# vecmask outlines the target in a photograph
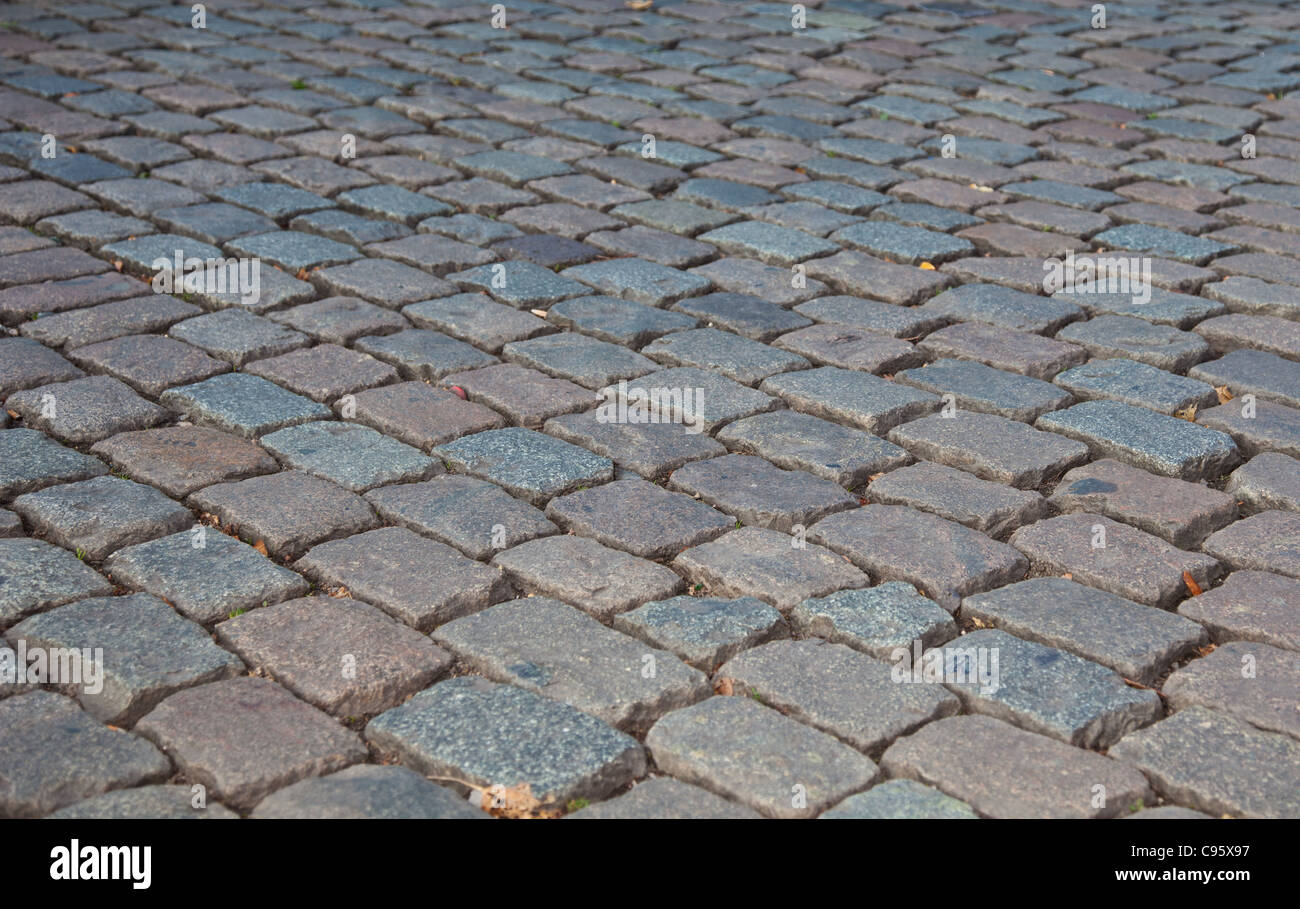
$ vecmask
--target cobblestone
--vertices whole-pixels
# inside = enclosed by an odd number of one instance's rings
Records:
[[[500,30],[445,1],[369,0],[311,8],[249,0],[190,29],[191,10],[132,2],[7,7],[0,54],[0,494],[0,629],[43,628],[73,644],[108,635],[122,655],[100,714],[82,690],[0,683],[0,704],[58,702],[97,740],[170,702],[210,689],[214,709],[182,759],[115,777],[114,748],[84,751],[53,718],[48,748],[0,752],[0,778],[19,781],[13,814],[79,817],[480,817],[515,813],[492,786],[541,798],[536,814],[590,816],[1169,816],[1291,814],[1287,680],[1269,668],[1300,649],[1295,630],[1300,440],[1300,108],[1291,10],[1168,3],[1109,10],[1105,31],[1065,8],[829,0],[791,32],[789,10],[764,3],[524,4]],[[970,636],[1050,659],[1010,687],[904,732],[870,713],[918,686],[880,691],[859,668]],[[260,676],[350,743],[329,767],[276,723],[225,748],[254,715],[232,691]],[[153,262],[180,253],[202,264],[258,257],[256,297],[210,280],[155,294]],[[746,713],[679,747],[684,778],[586,708],[636,733],[736,705]],[[1150,263],[1150,286],[1054,294],[1046,272],[1072,254],[1076,269],[1134,257]],[[1097,754],[1152,701],[1139,686],[1102,692],[1115,674],[1160,691],[1173,712]],[[585,663],[534,607],[548,597],[592,653],[628,656]],[[666,701],[634,651],[695,680]],[[473,625],[485,629],[454,663],[427,636]],[[190,788],[219,770],[238,795],[190,808]],[[505,652],[509,643],[569,681],[550,690]],[[823,749],[885,764],[844,773],[814,766]],[[698,673],[743,667],[730,697],[709,695]],[[1214,732],[1160,735],[1207,706]],[[1143,738],[1149,782],[1118,755]],[[1234,660],[1254,653],[1259,673],[1238,679]]]

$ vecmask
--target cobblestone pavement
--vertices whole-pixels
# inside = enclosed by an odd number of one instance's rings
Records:
[[[386,0],[179,3],[97,0],[0,6],[0,634],[0,816],[628,816],[1037,817],[1300,816],[1300,94],[1300,5],[1281,2],[1046,3],[1041,0],[810,3]]]

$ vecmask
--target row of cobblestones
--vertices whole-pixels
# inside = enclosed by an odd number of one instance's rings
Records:
[[[0,5],[0,817],[1300,817],[1300,141],[1300,11],[1284,0],[1046,5],[1038,0],[731,2],[708,0],[232,0],[202,5],[98,0]],[[1100,256],[1134,261],[1131,287],[1045,284],[1045,274]],[[190,261],[235,263],[230,283],[183,282]],[[638,392],[658,394],[654,419],[636,416]]]

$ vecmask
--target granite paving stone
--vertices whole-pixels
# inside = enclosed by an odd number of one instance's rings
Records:
[[[1154,475],[1147,471],[1109,458],[1105,458],[1071,470],[1060,479],[1050,500],[1051,504],[1062,513],[1086,512],[1104,515],[1165,539],[1181,548],[1194,550],[1205,537],[1234,520],[1237,515],[1237,506],[1232,496],[1196,483]]]
[[[505,420],[497,413],[486,406],[463,399],[447,389],[436,388],[420,381],[407,381],[359,392],[335,402],[337,412],[424,451],[455,438],[505,426]]]
[[[1023,639],[1063,650],[1113,669],[1124,677],[1151,686],[1171,665],[1205,644],[1208,637],[1203,628],[1188,620],[1061,577],[1037,577],[963,599],[962,616],[984,626],[998,628]]]
[[[1174,374],[1145,363],[1123,357],[1107,359],[1096,359],[1058,374],[1053,381],[1080,400],[1113,400],[1139,407],[1145,407],[1164,414],[1177,415],[1183,412],[1194,413],[1197,408],[1211,407],[1219,403],[1214,388],[1205,383]]]
[[[268,819],[358,820],[386,819],[484,819],[489,816],[446,787],[438,785],[403,767],[365,764],[352,766],[330,775],[305,779],[274,792],[256,805],[249,817]]]
[[[276,681],[348,736],[373,725],[355,769],[298,764],[286,731],[249,762],[244,797],[193,809],[184,765],[90,789],[22,813],[93,817],[660,817],[1201,816],[1288,814],[1289,757],[1272,761],[1259,677],[1243,692],[1215,645],[1295,651],[1300,424],[1300,48],[1291,11],[1278,5],[1108,7],[1108,28],[1088,28],[1088,13],[1032,4],[821,2],[793,11],[768,3],[523,3],[500,29],[449,2],[244,3],[192,28],[190,9],[123,2],[12,6],[0,45],[0,500],[0,544],[24,546],[0,587],[0,630],[112,593],[206,628],[290,615],[248,674]],[[808,654],[806,678],[777,663],[758,672],[773,698],[757,702],[742,688],[610,726],[573,706],[657,683],[634,668],[608,687],[585,681],[558,700],[527,692],[514,663],[487,672],[463,660],[400,671],[375,699],[310,649],[340,647],[372,625],[380,641],[503,614],[508,598],[552,599],[607,626],[595,637],[711,672],[772,653]],[[957,646],[958,630],[1052,658],[1020,693],[976,697],[1009,720],[947,715],[906,733],[859,739],[855,718],[874,708],[842,675],[817,689],[822,663],[907,662],[912,647]],[[1082,664],[1137,705],[1171,673],[1215,690],[1120,741],[1168,727],[1202,705],[1249,733],[1188,776],[1181,745],[1150,750],[1169,764],[1143,774],[1103,751],[1137,714],[1093,685],[1059,681]],[[723,723],[673,771],[624,732],[741,702],[763,712],[744,740],[727,741]],[[27,508],[102,485],[151,498],[176,524],[93,502],[85,540]],[[256,259],[258,294],[199,279],[154,289],[155,261]],[[865,759],[908,753],[859,779],[814,763],[826,741]],[[286,567],[313,552],[342,553],[366,590]],[[568,669],[583,665],[544,622],[523,643]],[[1119,259],[1139,263],[1137,288],[1101,280]],[[487,574],[495,594],[439,575],[446,566]],[[0,681],[4,702],[50,693]]]
[[[905,449],[865,432],[795,411],[780,410],[741,419],[729,424],[717,433],[717,439],[736,453],[761,457],[786,470],[807,472],[849,488],[862,486],[874,475],[908,463],[912,459]]]
[[[881,766],[891,778],[911,779],[934,787],[967,803],[982,817],[1092,818],[1117,816],[1127,812],[1132,805],[1151,797],[1151,787],[1141,772],[1126,764],[1036,733],[1022,730],[991,716],[954,716],[930,724],[893,744],[882,757]],[[1097,785],[1104,797],[1098,799]]]
[[[964,322],[941,329],[928,336],[917,345],[931,356],[973,360],[995,368],[1023,374],[1037,379],[1048,380],[1064,369],[1085,362],[1088,353],[1080,346],[1060,340],[1050,339],[981,322]]]
[[[102,683],[61,686],[65,693],[75,697],[93,718],[117,727],[130,726],[165,698],[179,690],[236,675],[245,668],[239,658],[217,646],[200,626],[182,617],[162,601],[148,594],[131,594],[126,596],[84,599],[31,617],[9,629],[8,636],[15,645],[21,640],[29,651],[39,648],[71,648],[84,654],[100,647],[109,656],[100,663]]]
[[[636,609],[613,616],[613,627],[652,646],[673,652],[687,663],[710,674],[736,653],[767,640],[788,635],[789,631],[779,611],[751,596],[731,599],[689,596],[677,596],[666,600],[654,601]]]
[[[691,298],[676,305],[681,312],[671,312],[609,296],[587,296],[563,300],[551,306],[546,312],[546,320],[562,327],[589,335],[599,340],[638,349],[657,338],[670,332],[697,327],[697,320],[690,316],[707,317],[686,305],[719,295],[710,295],[702,298]],[[541,329],[531,334],[543,333]],[[782,313],[786,311],[771,307]]]
[[[996,415],[958,410],[947,416],[943,413],[920,418],[893,429],[886,438],[920,457],[970,472],[981,478],[1023,489],[1032,489],[1050,481],[1071,467],[1084,462],[1089,454],[1085,444]]]
[[[460,779],[469,784],[485,808],[515,787],[525,787],[528,795],[544,804],[563,805],[575,798],[602,798],[645,774],[646,754],[639,741],[570,706],[517,687],[474,677],[451,678],[417,694],[405,703],[372,719],[365,729],[366,741],[381,753],[392,755],[422,775]]]
[[[579,608],[599,619],[605,619],[649,601],[671,597],[683,588],[682,578],[664,566],[605,546],[590,538],[573,535],[555,535],[531,540],[494,555],[492,560],[515,584],[526,592],[563,601]]]
[[[1118,674],[1097,663],[1037,642],[1024,640],[999,629],[980,629],[962,636],[960,643],[944,650],[944,686],[956,693],[969,712],[993,716],[1028,730],[1086,748],[1106,748],[1132,730],[1156,721],[1162,714],[1161,698],[1153,691],[1129,687]]]
[[[439,464],[416,449],[359,424],[330,421],[319,421],[282,429],[261,437],[260,445],[291,469],[304,471],[331,481],[353,492],[363,492],[380,485],[424,479],[442,469]]]
[[[500,571],[468,559],[450,546],[425,538],[403,527],[385,527],[342,539],[336,539],[314,546],[295,565],[318,583],[338,586],[422,631],[509,597],[512,589]]]
[[[1244,511],[1248,513],[1275,509],[1293,511],[1300,511],[1300,461],[1287,455],[1275,452],[1266,452],[1253,458],[1230,475],[1224,491],[1238,501]]]
[[[1197,423],[1231,436],[1244,457],[1252,458],[1263,452],[1275,451],[1294,456],[1300,456],[1300,410],[1280,404],[1243,395],[1240,399],[1230,400],[1226,403],[1197,413]]]
[[[627,732],[643,732],[664,714],[710,696],[707,677],[666,651],[650,649],[634,639],[607,628],[572,606],[544,597],[531,597],[500,604],[444,625],[434,633],[434,639],[488,677],[565,702]],[[654,668],[649,674],[642,670],[648,665]]]
[[[26,427],[43,431],[71,444],[89,444],[121,432],[149,428],[170,421],[172,414],[141,397],[120,380],[105,376],[91,376],[64,382],[41,386],[10,394],[4,402],[7,410],[20,416]]]
[[[98,476],[91,479],[46,488],[19,496],[9,504],[33,531],[91,561],[100,561],[115,550],[184,529],[194,521],[190,512],[152,487],[114,476]]]
[[[0,539],[0,571],[8,582],[0,596],[0,623],[7,626],[28,615],[85,597],[104,596],[113,593],[113,587],[104,577],[65,550],[42,540],[20,536]]]
[[[0,765],[8,782],[0,806],[0,815],[7,817],[37,817],[104,792],[165,780],[171,773],[171,761],[150,743],[119,729],[111,729],[93,719],[72,700],[49,691],[35,691],[0,701],[0,727],[5,733],[0,739]]]
[[[1292,694],[1296,687],[1298,665],[1293,653],[1261,643],[1240,641],[1223,644],[1203,659],[1194,661],[1177,670],[1165,681],[1162,691],[1174,711],[1194,706],[1207,708],[1247,723],[1259,729],[1300,738],[1300,724],[1297,720]]]
[[[549,499],[584,486],[596,484],[613,479],[613,466],[610,460],[568,443],[531,430],[513,427],[477,433],[439,446],[433,450],[454,471],[497,483],[510,492],[538,506]]]
[[[1293,817],[1300,809],[1293,783],[1300,766],[1300,744],[1284,735],[1261,731],[1234,718],[1198,705],[1181,710],[1161,722],[1129,734],[1109,751],[1113,758],[1141,770],[1151,781],[1155,791],[1172,800],[1214,816],[1261,817]]]
[[[715,686],[729,687],[736,696],[749,697],[839,739],[865,753],[877,756],[894,740],[933,720],[957,713],[958,700],[939,686],[912,686],[897,684],[891,665],[843,645],[812,638],[799,641],[775,641],[757,646],[732,658],[715,672]]]
[[[240,308],[233,308],[200,315],[177,322],[168,329],[168,335],[200,348],[216,358],[226,360],[237,368],[247,362],[284,353],[307,345],[311,342],[307,335]]]
[[[240,656],[250,666],[267,671],[291,692],[334,716],[367,716],[389,709],[436,680],[449,668],[452,657],[418,632],[390,618],[375,607],[349,598],[316,597],[295,599],[249,612],[219,623],[214,630],[219,642]]]
[[[1176,418],[1116,401],[1094,400],[1043,415],[1034,422],[1038,428],[1083,442],[1096,455],[1117,459],[1133,466],[1162,475],[1195,481],[1211,479],[1225,473],[1239,462],[1240,454],[1230,435]]]
[[[900,386],[871,374],[829,366],[777,375],[763,381],[759,390],[782,397],[794,410],[835,421],[848,423],[874,434],[883,435],[895,426],[938,409],[941,403],[939,398],[915,389]]]
[[[915,585],[919,591],[952,612],[958,608],[961,597],[1023,578],[1029,566],[1027,559],[1009,546],[959,524],[903,506],[872,504],[824,518],[809,530],[808,539],[840,554],[878,580],[904,581]]]
[[[713,595],[734,597],[753,596],[786,611],[809,597],[825,596],[841,589],[867,587],[871,581],[868,575],[828,549],[811,543],[799,536],[759,527],[742,527],[731,531],[716,540],[688,549],[673,560],[673,566],[700,590],[706,590]]]
[[[632,820],[675,819],[682,818],[752,820],[762,817],[752,810],[702,789],[667,776],[651,777],[636,785],[627,793],[581,809],[569,815],[570,818],[593,819],[627,819]]]
[[[110,820],[133,819],[149,820],[194,819],[238,819],[239,815],[211,799],[199,809],[193,806],[194,796],[192,787],[184,785],[156,784],[110,791],[73,804],[50,814],[50,818],[72,820]]]
[[[888,472],[872,481],[865,494],[871,501],[888,505],[906,505],[956,522],[994,537],[1002,537],[1017,527],[1043,517],[1048,509],[1046,500],[1036,492],[1006,487],[959,470],[925,461]]]
[[[796,527],[808,525],[827,514],[854,507],[858,500],[832,481],[797,470],[786,470],[772,465],[758,456],[739,454],[729,454],[718,458],[693,461],[675,470],[670,477],[670,488],[695,496],[734,517],[741,523],[792,533]]]
[[[979,362],[942,357],[917,369],[908,369],[896,374],[897,382],[920,389],[940,397],[949,396],[956,407],[966,410],[991,414],[1022,422],[1029,422],[1046,413],[1073,403],[1073,397],[1065,391],[1043,380],[993,367]]]
[[[862,793],[852,796],[820,815],[821,819],[881,820],[889,819],[974,819],[979,817],[965,802],[948,796],[933,788],[909,779],[897,779],[884,782]]]
[[[1237,521],[1211,535],[1202,545],[1203,551],[1217,558],[1232,570],[1266,570],[1300,579],[1300,514],[1288,511],[1268,510]]]
[[[592,538],[605,545],[624,550],[642,558],[659,559],[669,557],[689,547],[716,537],[733,527],[733,520],[705,503],[726,507],[704,495],[701,502],[687,495],[671,492],[642,479],[624,479],[554,498],[547,506],[546,515],[563,530]],[[686,469],[715,461],[697,461],[678,470],[674,475],[674,488],[684,489],[675,479]]]
[[[1037,569],[1059,575],[1068,574],[1072,579],[1145,605],[1172,608],[1196,585],[1203,589],[1224,572],[1218,560],[1207,555],[1179,550],[1160,538],[1103,516],[1084,512],[1058,516],[1017,530],[1010,539],[1011,544],[1024,553]]]
[[[298,575],[276,564],[254,548],[213,528],[191,529],[118,550],[105,561],[104,569],[116,582],[148,592],[170,603],[184,616],[202,624],[209,624],[239,612],[305,594],[308,583]]]
[[[240,677],[193,687],[171,695],[137,723],[137,730],[171,757],[186,776],[202,784],[221,801],[237,809],[248,810],[272,791],[309,776],[325,774],[364,760],[367,750],[358,736],[274,682],[264,678]]]
[[[19,428],[0,431],[0,500],[7,501],[14,497],[56,484],[86,480],[107,472],[107,468],[98,460],[61,445],[39,431]]]
[[[879,773],[875,763],[834,738],[745,697],[713,697],[693,706],[669,714],[652,727],[645,740],[657,766],[674,777],[736,800],[770,817],[812,817],[851,793],[867,788]]]
[[[844,590],[822,597],[812,597],[796,605],[789,613],[790,626],[798,634],[844,645],[882,660],[896,660],[899,648],[908,651],[916,640],[924,646],[934,647],[956,637],[959,628],[947,611],[932,600],[919,594],[912,585],[897,581],[886,581],[873,588]]]
[[[160,397],[160,403],[194,422],[205,424],[250,439],[275,430],[329,417],[330,409],[308,398],[293,393],[266,379],[246,373],[226,373],[195,384],[168,389]],[[121,429],[140,428],[132,426]]]

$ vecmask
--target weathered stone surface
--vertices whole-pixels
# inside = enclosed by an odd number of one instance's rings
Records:
[[[91,450],[108,458],[115,468],[174,497],[182,497],[195,490],[215,483],[242,479],[275,471],[278,467],[274,459],[253,443],[229,434],[205,427],[182,425],[120,434],[94,444]]]
[[[512,494],[540,507],[549,499],[585,486],[598,484],[613,479],[613,466],[611,461],[571,444],[534,431],[521,428],[504,428],[470,435],[436,447],[432,453],[445,461],[452,470],[496,483]]]
[[[169,695],[184,688],[230,677],[244,670],[239,658],[215,645],[202,628],[185,619],[160,600],[144,593],[118,597],[85,599],[26,619],[8,631],[11,642],[24,641],[27,650],[69,648],[88,654],[101,647],[104,656],[96,673],[102,674],[96,685],[87,684],[83,666],[83,683],[62,686],[93,718],[114,726],[129,726]]]
[[[1220,587],[1186,599],[1178,608],[1178,613],[1204,625],[1216,643],[1238,640],[1255,641],[1292,650],[1300,650],[1300,628],[1295,621],[1300,607],[1300,581],[1267,572],[1245,570],[1233,572]]]
[[[264,670],[297,696],[338,717],[373,715],[396,705],[408,696],[430,684],[449,667],[452,657],[416,631],[397,623],[372,606],[346,598],[308,597],[261,608],[217,624],[215,632],[219,641],[239,655],[253,668]]]
[[[502,569],[516,585],[529,592],[554,598],[578,607],[599,619],[604,619],[648,601],[665,598],[678,593],[682,586],[681,578],[666,567],[605,546],[588,538],[570,535],[558,535],[529,541],[493,556],[492,563]]]
[[[1238,507],[1231,496],[1198,484],[1156,475],[1112,459],[1107,458],[1073,469],[1062,477],[1049,501],[1063,513],[1087,512],[1103,515],[1164,538],[1180,548],[1193,549],[1208,535],[1235,519]]]
[[[665,713],[701,700],[710,694],[707,678],[666,651],[652,649],[630,637],[611,630],[569,605],[544,597],[531,597],[500,604],[444,625],[434,633],[434,638],[474,669],[497,681],[504,682],[565,702],[620,729],[634,733],[643,732]],[[642,670],[648,665],[654,666],[651,675]]]
[[[45,690],[0,700],[0,764],[6,784],[0,795],[0,815],[7,817],[40,817],[54,810],[110,790],[162,781],[171,773],[171,762],[156,747],[139,737],[99,724],[68,698]]]
[[[1300,743],[1283,735],[1260,731],[1238,720],[1197,705],[1177,712],[1163,721],[1130,734],[1110,749],[1111,757],[1140,769],[1151,781],[1156,791],[1166,798],[1216,816],[1263,817],[1294,817],[1300,813],[1300,800],[1294,782],[1300,772]]]
[[[1114,817],[1126,812],[1134,803],[1150,797],[1150,787],[1142,774],[1125,764],[1035,733],[1024,731],[989,716],[957,716],[934,722],[889,747],[880,763],[889,776],[918,780],[968,804],[983,817],[1060,818]],[[1103,787],[1104,799],[1097,799],[1099,785]]]
[[[190,497],[191,504],[205,512],[216,514],[224,530],[252,544],[261,542],[269,554],[282,558],[293,558],[315,544],[368,529],[377,523],[374,513],[363,498],[335,484],[303,472],[292,470],[204,488]]]
[[[190,526],[194,520],[189,510],[169,499],[153,488],[114,476],[100,476],[89,480],[56,486],[19,496],[10,504],[34,531],[87,559],[98,561],[121,548],[182,530]]]
[[[953,522],[905,507],[873,504],[825,518],[809,529],[809,539],[839,553],[879,580],[906,581],[952,613],[964,596],[1023,578],[1028,566],[1027,560],[1009,546]]]
[[[215,622],[232,614],[305,594],[309,586],[302,577],[276,564],[252,547],[211,528],[193,529],[119,550],[105,561],[105,571],[117,582],[143,590],[169,602],[185,616],[203,624]]]
[[[786,611],[809,597],[824,596],[840,589],[865,587],[871,582],[868,575],[828,549],[807,543],[799,537],[764,528],[745,527],[731,531],[718,539],[687,550],[673,560],[672,565],[700,590],[719,596],[753,596]]]
[[[411,770],[400,766],[355,765],[327,776],[304,779],[270,795],[258,804],[249,817],[258,818],[330,820],[411,819],[485,819],[488,815],[472,806],[450,789],[430,782]]]
[[[1114,458],[1155,473],[1191,481],[1212,479],[1226,472],[1241,460],[1236,445],[1228,435],[1173,417],[1114,401],[1089,401],[1038,418],[1034,426],[1086,443],[1096,455]]]
[[[776,609],[752,597],[729,599],[683,596],[648,603],[636,609],[613,616],[613,627],[652,646],[673,652],[687,663],[711,674],[717,667],[737,653],[770,638],[789,634],[784,621]]]
[[[74,820],[113,820],[238,819],[239,815],[211,799],[201,809],[193,806],[194,794],[191,786],[158,784],[129,789],[112,791],[81,801],[48,815],[51,819]]]
[[[522,689],[469,676],[441,682],[371,721],[365,729],[366,740],[381,753],[393,755],[423,775],[463,780],[492,799],[492,794],[524,785],[531,796],[545,804],[562,805],[575,798],[601,798],[645,774],[646,752],[635,739],[576,709]]]
[[[1045,413],[1071,404],[1073,399],[1071,395],[1048,382],[974,362],[964,360],[941,358],[922,368],[905,370],[895,377],[897,382],[915,387],[941,397],[951,395],[951,401],[960,409],[993,414],[1023,422],[1030,422]]]
[[[912,421],[896,428],[888,434],[889,440],[907,449],[916,456],[968,471],[981,478],[1027,489],[1038,487],[1053,479],[1069,468],[1086,460],[1088,453],[1086,445],[1054,434],[1037,430],[1022,423],[992,414],[956,410],[951,416],[939,414]]]
[[[1300,579],[1300,514],[1281,511],[1265,511],[1250,517],[1241,519],[1207,538],[1202,545],[1202,550],[1221,561],[1232,570],[1251,570],[1270,571]]]
[[[627,551],[644,558],[657,559],[670,557],[689,547],[716,537],[734,526],[733,519],[688,496],[667,491],[652,483],[638,479],[626,479],[552,499],[546,510],[546,515],[564,530],[593,538],[602,544]]]
[[[983,625],[1000,628],[1021,638],[1059,648],[1116,670],[1124,677],[1150,686],[1174,662],[1208,640],[1204,630],[1192,622],[1062,577],[1031,578],[999,589],[966,597],[962,603],[962,616]]]
[[[615,819],[638,820],[671,819],[757,819],[762,816],[752,810],[720,797],[706,790],[669,777],[653,777],[638,784],[625,794],[582,809],[568,816],[577,819]]]
[[[261,438],[260,444],[288,467],[318,476],[353,492],[363,492],[377,486],[423,479],[441,470],[440,464],[413,448],[361,425],[331,421],[318,421],[278,430]]]
[[[559,530],[536,508],[512,497],[491,483],[465,476],[443,475],[423,483],[398,484],[370,491],[365,497],[383,519],[452,546],[474,559],[489,559],[495,552],[537,537],[555,533]]]
[[[0,624],[7,625],[31,613],[89,596],[103,596],[112,593],[112,586],[105,578],[65,550],[40,540],[22,537],[0,539],[0,574],[6,581],[0,593]]]
[[[756,455],[786,470],[808,472],[844,487],[854,488],[864,484],[874,475],[911,462],[911,456],[903,449],[871,434],[789,409],[746,417],[729,424],[718,431],[717,440],[739,454]]]
[[[366,749],[357,735],[268,679],[243,677],[206,684],[173,694],[137,723],[136,731],[158,745],[187,777],[201,784],[225,804],[246,811],[272,791],[308,776],[325,774],[366,759]]]
[[[887,473],[875,479],[865,493],[871,501],[888,505],[904,505],[934,514],[995,537],[1000,537],[1021,525],[1039,519],[1047,510],[1046,500],[1038,493],[1006,487],[949,467],[924,461]]]
[[[26,427],[44,431],[64,441],[75,444],[89,444],[124,431],[144,429],[171,421],[171,414],[139,396],[120,380],[105,376],[92,376],[63,383],[41,386],[12,394],[4,401],[6,409],[18,414]]]
[[[958,629],[950,614],[933,601],[920,595],[910,584],[890,580],[870,589],[843,590],[824,597],[806,599],[789,612],[789,620],[796,633],[825,639],[833,643],[842,644],[883,660],[895,658],[897,648],[909,649],[915,640],[927,647],[937,646],[957,636]]]
[[[967,711],[994,716],[1026,729],[1086,748],[1105,748],[1119,740],[1127,732],[1156,720],[1162,713],[1161,701],[1154,691],[1129,687],[1119,675],[1099,664],[1043,644],[1021,639],[998,629],[983,629],[970,632],[944,650],[942,665],[944,684],[958,695]]]
[[[467,558],[448,545],[427,539],[403,527],[386,527],[318,544],[297,561],[295,567],[319,583],[340,586],[361,600],[369,602],[403,622],[425,632],[445,622],[509,598],[512,589],[499,571]]]
[[[1223,491],[1241,502],[1245,511],[1252,512],[1274,509],[1300,511],[1300,461],[1287,455],[1275,452],[1267,452],[1257,455],[1230,475]]]
[[[650,480],[663,480],[673,470],[689,461],[725,454],[726,448],[717,441],[684,425],[673,422],[641,423],[608,421],[598,411],[563,415],[547,420],[544,426],[546,433],[587,449],[612,460],[617,469],[630,471]],[[769,401],[766,396],[753,392],[760,400]]]
[[[814,638],[802,641],[777,641],[759,646],[732,658],[716,671],[714,685],[739,697],[751,697],[871,755],[878,755],[893,741],[932,720],[957,713],[958,700],[939,686],[897,684],[890,664],[841,645]]]
[[[732,454],[717,458],[692,462],[674,471],[670,479],[670,487],[695,496],[737,518],[742,523],[792,533],[797,525],[805,527],[827,514],[854,507],[858,500],[831,481],[800,471],[782,470],[757,457]]]
[[[979,817],[967,804],[930,787],[909,779],[888,780],[864,792],[850,797],[821,815],[822,819],[883,820],[888,819],[972,819]]]
[[[828,366],[770,377],[761,384],[760,390],[781,397],[794,409],[830,420],[849,423],[874,434],[882,435],[899,424],[939,409],[941,401],[936,397],[869,374]]]
[[[1265,731],[1282,733],[1300,740],[1300,720],[1295,709],[1294,694],[1300,686],[1300,661],[1289,651],[1254,642],[1237,641],[1221,645],[1206,657],[1191,662],[1176,671],[1166,680],[1162,689],[1171,709],[1178,710],[1193,706],[1201,706],[1235,718]]]
[[[0,431],[0,501],[6,501],[16,496],[38,490],[54,484],[85,480],[107,473],[107,468],[98,460],[58,444],[42,433],[34,430],[15,428]]]
[[[286,390],[263,378],[242,373],[232,373],[217,376],[196,384],[167,390],[159,399],[164,405],[198,423],[209,424],[218,429],[251,439],[275,430],[329,417],[331,411],[324,405]]]
[[[835,739],[787,717],[746,697],[712,697],[694,706],[669,714],[653,726],[645,739],[657,765],[675,777],[739,801],[764,814],[777,817],[810,817],[871,783],[879,772],[871,761]]]
[[[1160,538],[1097,514],[1077,513],[1052,518],[1020,529],[1011,536],[1011,544],[1028,556],[1035,567],[1053,574],[1066,574],[1082,583],[1146,605],[1170,609],[1188,592],[1187,577],[1204,589],[1223,572],[1219,562],[1206,555],[1179,550]]]

